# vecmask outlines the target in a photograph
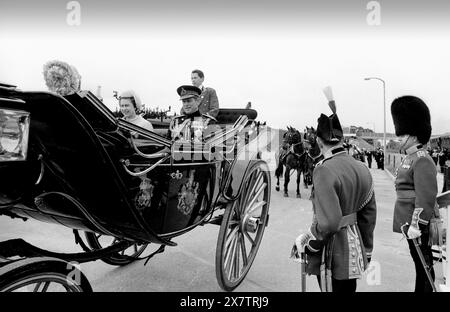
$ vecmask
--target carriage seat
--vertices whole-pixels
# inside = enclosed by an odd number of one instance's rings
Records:
[[[149,122],[151,122],[154,129],[153,132],[164,137],[168,137],[169,133],[169,128],[170,122],[166,121],[162,121],[154,119],[148,119]]]
[[[220,108],[219,111],[218,116],[216,117],[218,125],[230,124],[234,124],[239,117],[239,116],[244,115],[248,116],[249,121],[252,121],[256,119],[257,115],[257,114],[256,110],[250,109],[228,108]]]

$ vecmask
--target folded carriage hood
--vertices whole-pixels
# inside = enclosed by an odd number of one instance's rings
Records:
[[[0,89],[0,109],[9,109],[24,110],[30,112],[29,146],[27,160],[19,163],[0,163],[0,174],[2,178],[0,184],[0,209],[6,209],[23,216],[51,222],[60,223],[68,227],[85,229],[100,232],[103,228],[108,234],[125,239],[174,245],[174,243],[161,238],[149,228],[134,207],[123,178],[118,172],[118,159],[112,158],[105,149],[91,124],[80,111],[84,111],[82,105],[90,105],[89,101],[81,100],[86,93],[73,95],[69,102],[66,98],[47,92],[23,92],[12,87],[2,85]],[[118,127],[107,113],[100,112],[96,118],[103,119],[99,127],[105,127],[108,132]],[[8,206],[6,200],[16,200],[22,198],[19,205]],[[42,179],[38,185],[34,185],[40,175],[42,163],[44,168]],[[40,196],[48,192],[50,196]],[[57,196],[62,193],[69,196]],[[94,226],[96,222],[101,227]]]

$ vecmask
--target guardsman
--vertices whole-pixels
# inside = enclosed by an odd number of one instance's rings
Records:
[[[357,287],[356,279],[361,278],[370,261],[373,247],[373,236],[376,220],[376,205],[371,174],[366,166],[349,155],[343,146],[343,131],[336,113],[336,108],[330,87],[326,87],[324,91],[333,114],[329,117],[323,114],[318,118],[317,135],[317,142],[325,158],[315,166],[313,174],[314,195],[312,199],[314,216],[312,224],[307,232],[300,235],[295,242],[296,249],[305,251],[307,255],[307,273],[317,275],[322,291],[345,292],[355,292]]]
[[[412,96],[404,96],[393,100],[391,107],[391,111],[395,127],[396,135],[401,138],[401,150],[407,154],[395,173],[395,185],[397,196],[394,210],[393,231],[406,234],[411,256],[414,262],[416,271],[415,292],[432,292],[432,286],[428,280],[425,269],[421,261],[413,240],[421,238],[420,249],[434,281],[434,271],[432,267],[432,252],[430,243],[430,232],[429,224],[431,219],[438,216],[438,210],[436,209],[437,183],[436,177],[437,171],[433,160],[427,152],[425,147],[430,138],[431,132],[430,113],[426,104],[419,98]]]
[[[209,130],[213,130],[215,127],[207,127],[218,122],[215,118],[207,114],[202,114],[199,109],[201,90],[195,86],[183,85],[178,88],[177,92],[183,104],[183,109],[184,114],[173,118],[170,125],[170,132],[172,140],[177,140],[179,139],[187,141],[199,143],[202,142],[203,138],[210,133]]]

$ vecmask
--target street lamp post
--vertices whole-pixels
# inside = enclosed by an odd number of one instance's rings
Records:
[[[376,77],[367,77],[369,78],[364,78],[364,80],[372,80],[372,79],[381,81],[383,84],[383,96],[384,114],[384,123],[383,142],[383,153],[385,158],[386,156],[386,101],[385,82],[383,79]],[[383,165],[384,167],[384,164]]]

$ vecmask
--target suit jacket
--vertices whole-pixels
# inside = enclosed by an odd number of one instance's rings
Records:
[[[219,103],[217,95],[215,90],[212,88],[207,87],[203,87],[203,89],[201,95],[201,101],[199,105],[199,110],[201,114],[207,114],[215,118],[216,118],[219,112]],[[181,109],[180,114],[185,114],[183,110],[184,109]]]
[[[396,170],[395,175],[396,179],[395,184],[397,195],[394,211],[393,230],[395,232],[401,233],[401,226],[407,223],[411,225],[414,209],[419,208],[423,208],[422,212],[419,216],[419,223],[426,225],[435,214],[437,190],[437,183],[436,176],[437,172],[435,164],[429,154],[423,149],[421,145],[417,145],[411,147],[406,151],[407,155]],[[408,231],[407,225],[403,230]]]
[[[312,199],[313,203],[314,217],[310,230],[316,239],[310,242],[311,247],[319,250],[319,252],[309,253],[308,259],[307,272],[316,275],[320,274],[320,265],[323,247],[328,254],[333,278],[341,280],[345,279],[360,278],[367,267],[367,255],[372,253],[373,245],[373,236],[376,220],[376,205],[372,177],[367,167],[346,153],[344,148],[339,147],[332,150],[332,154],[317,164],[313,173],[314,194]]]

